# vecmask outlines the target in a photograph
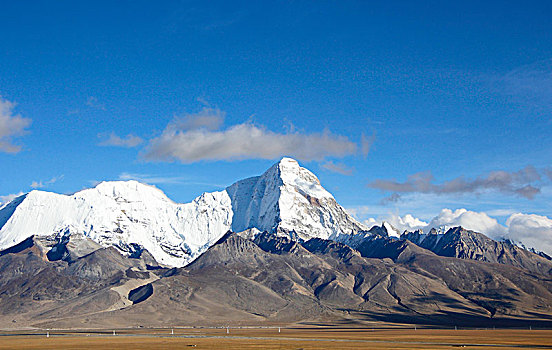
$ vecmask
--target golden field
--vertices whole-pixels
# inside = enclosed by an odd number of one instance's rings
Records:
[[[282,328],[280,334],[277,328],[254,328],[230,329],[228,335],[226,329],[203,329],[175,328],[173,336],[170,329],[146,329],[116,330],[116,335],[112,335],[112,330],[98,331],[51,331],[48,339],[44,332],[4,332],[0,339],[0,349],[145,349],[149,350],[162,349],[340,349],[451,349],[455,348],[476,349],[541,349],[552,348],[552,330],[506,330],[480,329],[476,330],[432,329],[413,329],[325,328]]]

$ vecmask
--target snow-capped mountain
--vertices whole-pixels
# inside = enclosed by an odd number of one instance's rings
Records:
[[[226,191],[231,198],[234,215],[232,223],[232,231],[239,232],[254,227],[262,231],[274,232],[280,235],[289,235],[292,239],[307,240],[311,238],[338,239],[340,235],[347,235],[368,229],[356,221],[338,204],[331,194],[322,187],[317,177],[310,171],[300,166],[295,160],[288,158],[283,158],[280,162],[274,165],[261,176],[249,178],[238,182],[228,187]]]
[[[32,235],[66,237],[84,236],[105,247],[113,246],[129,256],[137,249],[145,248],[161,263],[172,266],[184,266],[196,258],[230,230],[238,232],[253,228],[303,240],[315,237],[345,240],[352,234],[367,229],[350,216],[320,184],[316,176],[292,159],[284,158],[261,175],[240,181],[222,191],[203,194],[190,203],[180,204],[172,202],[160,189],[134,181],[117,181],[101,183],[94,188],[84,190],[71,195],[64,195],[41,191],[32,191],[0,207],[0,250],[16,245]]]
[[[166,197],[159,189],[133,181],[123,182],[102,182],[94,188],[81,191],[69,196],[40,191],[33,191],[14,200],[0,211],[0,250],[12,246],[32,235],[44,236],[53,235],[83,235],[105,247],[112,246],[127,254],[132,253],[134,243],[148,250],[159,262],[174,266],[181,266],[204,250],[230,228],[232,216],[230,200],[224,191],[203,194],[190,203],[176,204]]]

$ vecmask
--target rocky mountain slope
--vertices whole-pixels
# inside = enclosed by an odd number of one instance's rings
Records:
[[[0,323],[4,327],[25,327],[37,321],[70,317],[76,315],[83,317],[90,314],[103,313],[113,310],[121,310],[133,304],[128,298],[129,290],[159,278],[147,269],[148,264],[155,263],[147,253],[142,257],[129,258],[120,254],[118,250],[112,247],[97,249],[90,253],[80,256],[68,255],[63,259],[50,260],[48,244],[38,237],[31,236],[18,245],[0,253]]]
[[[143,258],[125,258],[114,248],[104,248],[70,262],[44,260],[34,240],[21,249],[4,252],[0,258],[0,325],[4,327],[36,326],[41,327],[97,327],[207,325],[212,326],[327,322],[349,325],[377,321],[457,326],[524,326],[529,323],[535,326],[550,326],[549,314],[552,310],[552,282],[549,277],[502,264],[439,256],[408,241],[391,240],[388,257],[372,258],[342,243],[316,238],[302,243],[267,233],[257,234],[252,240],[230,231],[187,267],[171,269],[147,265]]]
[[[426,235],[421,234],[421,232],[413,232],[402,234],[401,239],[412,241],[421,247],[429,250],[440,256],[454,257],[458,258],[497,263],[514,266],[537,273],[548,275],[552,274],[552,261],[540,255],[517,246],[507,241],[502,242],[496,241],[482,234],[459,227],[449,229],[445,234],[438,234],[435,230]]]

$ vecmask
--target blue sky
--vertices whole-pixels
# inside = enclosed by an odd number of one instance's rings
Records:
[[[137,178],[156,185],[177,202],[189,201],[204,191],[219,190],[239,179],[261,173],[283,155],[293,156],[318,175],[321,181],[342,205],[353,210],[360,219],[410,214],[428,221],[443,208],[485,211],[504,223],[510,214],[518,212],[552,216],[551,162],[552,150],[552,3],[545,1],[464,1],[455,3],[440,1],[219,1],[8,1],[1,3],[0,18],[0,196],[7,196],[37,188],[66,194],[91,186],[98,181]],[[250,144],[243,141],[253,131],[259,136]]]

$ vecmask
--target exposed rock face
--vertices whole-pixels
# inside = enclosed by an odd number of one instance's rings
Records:
[[[400,237],[401,240],[408,240],[418,245],[420,245],[422,241],[426,238],[427,235],[424,235],[422,230],[416,230],[412,232],[404,232]]]
[[[499,242],[491,239],[483,234],[464,229],[461,227],[450,228],[445,234],[438,234],[433,232],[425,236],[414,233],[409,233],[402,236],[402,239],[406,239],[441,256],[446,256],[509,265],[525,269],[532,272],[549,275],[552,274],[552,262],[544,257],[519,247],[507,241],[503,242]]]
[[[145,275],[149,276],[151,272],[147,271],[146,264],[143,259],[133,259],[123,256],[113,247],[98,249],[87,255],[78,257],[74,256],[70,261],[59,259],[48,260],[48,253],[53,248],[44,245],[41,237],[31,236],[16,247],[0,252],[0,324],[10,327],[22,327],[39,322],[69,318],[76,316],[85,317],[89,314],[124,308],[123,304],[117,306],[120,299],[113,289],[133,280],[138,281],[138,286]],[[124,273],[135,270],[139,272]],[[140,270],[142,275],[138,276]]]
[[[228,232],[194,262],[185,268],[149,268],[143,260],[124,257],[113,247],[100,249],[70,262],[59,260],[49,262],[32,238],[17,248],[0,253],[0,325],[7,327],[37,325],[44,327],[90,327],[123,326],[201,325],[282,323],[320,320],[345,323],[369,321],[410,322],[426,324],[486,326],[522,325],[527,323],[549,325],[548,315],[552,310],[552,283],[549,277],[502,264],[439,256],[410,242],[376,236],[356,250],[343,243],[316,238],[300,243],[289,238],[261,232],[250,239]]]

